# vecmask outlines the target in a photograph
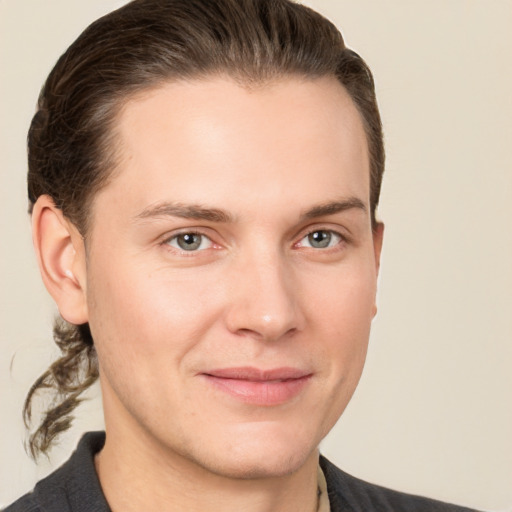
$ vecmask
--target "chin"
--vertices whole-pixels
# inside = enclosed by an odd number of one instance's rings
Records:
[[[274,454],[263,453],[257,454],[247,454],[246,456],[237,458],[229,457],[216,460],[211,466],[206,468],[211,472],[218,475],[232,479],[245,479],[249,480],[285,477],[294,473],[300,470],[310,458],[314,454],[317,458],[317,451],[315,450],[307,456],[303,454],[295,454],[284,459]]]
[[[260,479],[282,477],[295,473],[309,461],[316,465],[318,461],[318,444],[312,441],[303,439],[293,434],[263,429],[263,432],[243,435],[233,433],[225,443],[217,443],[201,453],[196,453],[194,458],[197,463],[212,473],[232,479]]]

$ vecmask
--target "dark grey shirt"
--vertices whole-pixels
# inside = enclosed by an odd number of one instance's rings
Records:
[[[65,464],[37,484],[34,490],[6,508],[4,512],[111,512],[103,494],[94,466],[94,455],[103,448],[106,435],[102,432],[92,432],[84,435],[74,453]],[[331,512],[476,512],[469,509],[410,495],[387,489],[363,481],[346,474],[321,456],[320,463],[326,479]]]

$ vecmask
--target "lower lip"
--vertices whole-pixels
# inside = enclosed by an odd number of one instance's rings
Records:
[[[245,403],[263,406],[270,406],[283,404],[291,400],[301,392],[310,379],[311,375],[307,375],[303,377],[283,380],[277,380],[259,381],[218,377],[210,375],[203,375],[211,385]]]

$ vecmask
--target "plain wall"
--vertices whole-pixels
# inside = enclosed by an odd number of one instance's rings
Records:
[[[508,0],[311,0],[307,2],[340,26],[348,45],[363,55],[374,71],[384,124],[388,159],[380,211],[386,230],[378,300],[380,310],[374,323],[367,364],[360,386],[342,419],[321,446],[324,453],[345,470],[357,476],[387,486],[492,511],[512,510],[512,88],[512,2]],[[7,505],[67,457],[83,431],[103,426],[97,388],[90,393],[94,399],[82,405],[73,431],[62,437],[50,460],[36,466],[23,451],[22,403],[30,385],[57,354],[51,338],[51,324],[55,310],[40,280],[31,246],[25,187],[26,164],[25,138],[40,86],[59,55],[94,18],[124,3],[118,0],[0,0],[0,357],[1,421],[0,506]]]

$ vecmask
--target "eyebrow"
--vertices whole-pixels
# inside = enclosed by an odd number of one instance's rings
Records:
[[[230,214],[223,210],[214,208],[208,208],[198,204],[193,204],[187,205],[180,203],[174,203],[166,202],[148,207],[135,217],[136,221],[150,218],[171,216],[188,219],[206,220],[206,221],[226,223],[233,222],[233,218]]]
[[[301,215],[301,220],[307,220],[323,216],[333,215],[347,210],[358,209],[364,212],[367,212],[367,207],[363,201],[356,197],[351,197],[346,199],[324,203],[313,207],[305,212]]]
[[[142,220],[152,218],[172,216],[186,219],[203,220],[221,223],[232,223],[234,220],[233,216],[224,210],[214,208],[210,208],[197,204],[192,204],[188,205],[180,203],[164,202],[146,208],[134,218],[137,220]],[[300,219],[302,221],[324,216],[333,215],[351,209],[358,209],[366,213],[367,208],[363,201],[355,197],[351,198],[323,203],[312,207],[301,214]]]

